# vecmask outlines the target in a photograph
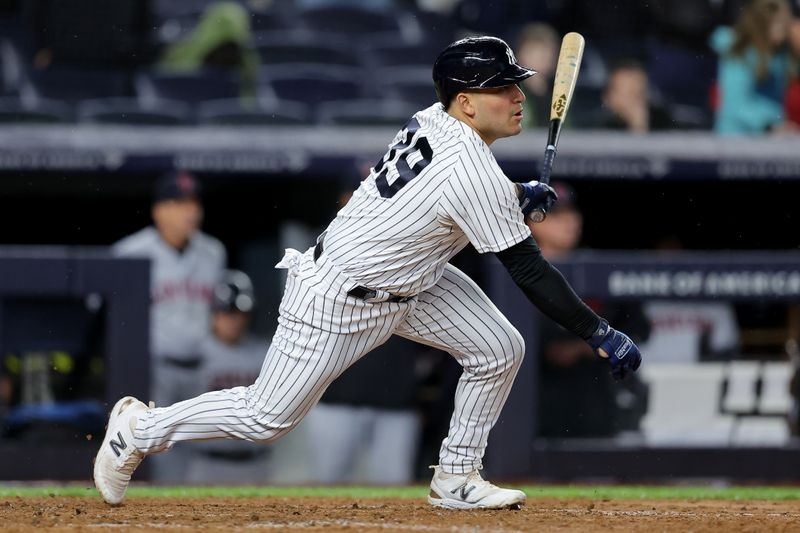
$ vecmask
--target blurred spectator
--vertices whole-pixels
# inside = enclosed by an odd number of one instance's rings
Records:
[[[540,374],[538,406],[539,435],[546,437],[605,437],[612,436],[623,430],[635,430],[646,409],[647,389],[635,375],[615,385],[606,365],[590,350],[581,345],[583,341],[543,316],[540,320]],[[575,191],[564,182],[553,182],[552,186],[556,189],[559,199],[542,223],[536,224],[529,222],[533,235],[545,258],[555,263],[568,257],[580,244],[584,219],[577,206]],[[628,302],[605,305],[596,301],[587,301],[595,311],[623,326],[637,344],[646,339],[649,333],[649,325],[638,303]]]
[[[255,337],[248,332],[255,302],[255,295],[251,280],[245,272],[228,269],[214,291],[211,330],[213,334],[207,338],[201,347],[204,362],[199,372],[196,394],[217,390],[250,385],[258,376],[269,345],[267,340]],[[225,484],[229,485],[248,484],[262,484],[266,481],[270,448],[238,440],[215,440],[202,442],[192,442],[189,448],[191,456],[187,470],[187,483],[198,484]]]
[[[596,125],[601,128],[624,130],[634,133],[646,133],[650,131],[666,130],[674,126],[672,119],[666,109],[654,102],[650,95],[648,76],[643,67],[634,59],[621,62],[611,69],[603,95],[603,109]]]
[[[709,301],[656,300],[644,302],[644,311],[651,324],[651,334],[642,347],[650,362],[677,363],[710,360],[729,360],[738,353],[740,341],[739,329],[734,308],[730,302],[719,300]],[[667,237],[658,244],[657,249],[662,253],[679,250],[684,247],[676,237]]]
[[[784,103],[791,73],[795,70],[797,61],[789,45],[789,36],[792,19],[790,7],[786,0],[750,0],[742,10],[733,29],[721,26],[711,35],[711,45],[720,56],[718,78],[718,94],[719,98],[715,126],[717,132],[725,135],[773,133],[782,133],[796,131],[797,127],[787,121],[784,109]]]
[[[795,71],[788,88],[785,102],[787,121],[800,128],[800,73]],[[789,37],[792,50],[795,58],[800,58],[800,19],[795,18],[792,23]]]
[[[167,48],[160,63],[160,68],[167,72],[192,72],[207,68],[236,72],[240,77],[243,96],[247,97],[256,95],[256,86],[260,62],[254,47],[249,14],[246,9],[236,2],[218,2],[209,6],[200,19],[197,26],[186,39]]]
[[[526,97],[523,122],[524,127],[545,127],[549,124],[550,108],[553,86],[553,79],[559,51],[559,38],[556,32],[551,26],[541,23],[533,23],[523,27],[517,40],[516,55],[520,64],[529,65],[537,71],[536,75],[529,77],[519,85]]]
[[[157,180],[154,192],[152,211],[154,226],[149,226],[117,242],[111,252],[120,257],[143,257],[151,259],[151,297],[150,320],[151,366],[151,397],[158,406],[170,405],[195,395],[198,372],[202,362],[201,346],[208,334],[212,296],[225,268],[227,256],[224,246],[216,239],[200,231],[203,214],[199,185],[194,176],[184,171],[170,172]],[[185,470],[182,461],[186,457],[180,451],[176,454],[155,457],[158,466],[152,469],[154,477],[160,481],[182,481]]]

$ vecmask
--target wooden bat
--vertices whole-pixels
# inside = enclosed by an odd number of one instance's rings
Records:
[[[549,127],[547,144],[544,154],[539,181],[545,184],[549,183],[561,129],[571,102],[583,54],[585,41],[582,35],[576,32],[570,32],[563,37],[555,73],[554,84],[551,102]],[[547,214],[541,209],[537,209],[529,215],[534,222],[542,222]]]

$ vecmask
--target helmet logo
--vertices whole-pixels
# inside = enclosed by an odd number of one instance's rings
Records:
[[[561,119],[566,107],[566,94],[561,94],[553,103],[552,108],[554,112],[555,112],[559,119]]]
[[[516,59],[513,52],[510,47],[506,47],[506,54],[510,65],[511,64],[516,64]]]

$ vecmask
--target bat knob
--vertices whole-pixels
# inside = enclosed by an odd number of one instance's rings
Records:
[[[546,217],[546,212],[541,209],[535,209],[529,216],[529,217],[533,223],[540,223],[544,221]]]

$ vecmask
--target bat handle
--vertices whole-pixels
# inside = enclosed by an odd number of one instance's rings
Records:
[[[544,155],[541,172],[539,179],[541,183],[549,184],[551,172],[556,154],[556,148],[553,144],[549,144],[546,148]],[[534,223],[540,223],[544,221],[547,215],[543,209],[536,209],[530,213],[529,218]]]
[[[546,148],[543,159],[541,173],[539,181],[549,185],[551,173],[555,158],[556,154],[556,148],[554,144],[549,144]]]

